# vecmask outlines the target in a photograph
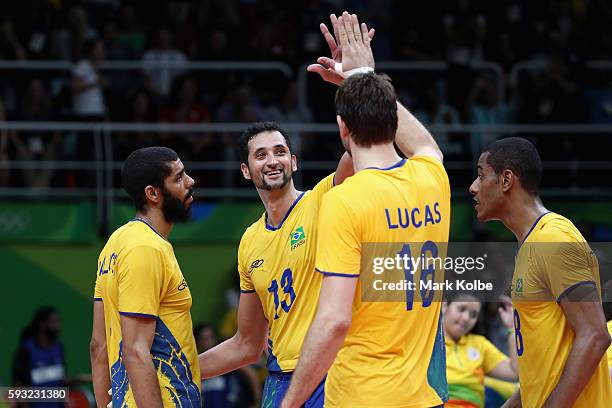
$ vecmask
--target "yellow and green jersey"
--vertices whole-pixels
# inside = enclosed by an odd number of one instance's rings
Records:
[[[164,407],[200,407],[200,373],[190,311],[192,300],[189,288],[178,265],[171,244],[159,235],[152,227],[140,220],[134,220],[121,227],[112,234],[99,256],[94,301],[103,301],[113,405],[117,407],[136,407],[122,355],[123,348],[120,321],[120,315],[154,319],[156,323],[155,335],[151,349],[151,357],[156,370]]]
[[[508,357],[483,336],[474,334],[468,334],[463,336],[456,342],[451,339],[446,338],[446,370],[449,393],[449,402],[444,406],[453,408],[466,407],[475,407],[480,408],[484,407],[485,376],[498,365]]]
[[[314,271],[316,243],[319,236],[317,229],[317,221],[323,195],[333,187],[333,173],[320,181],[312,190],[300,193],[279,225],[275,227],[268,224],[265,214],[245,231],[241,240],[238,252],[238,267],[240,278],[240,290],[244,293],[256,293],[260,300],[269,325],[267,369],[274,372],[289,372],[295,369],[306,334],[316,312],[322,277]]]
[[[563,216],[550,212],[541,216],[534,224],[518,250],[512,284],[512,297],[515,310],[515,326],[522,405],[526,408],[541,407],[554,389],[560,378],[574,341],[574,333],[559,304],[576,286],[591,285],[601,293],[598,262],[587,242],[573,224]],[[612,389],[607,362],[604,356],[576,403],[575,407],[600,407],[609,406],[612,399]]]
[[[352,308],[352,323],[345,340],[327,376],[325,394],[325,407],[385,407],[420,408],[440,405],[448,398],[445,371],[445,348],[440,316],[441,312],[440,298],[421,297],[419,291],[406,293],[404,302],[372,301],[362,299],[362,287],[358,282]],[[445,257],[445,248],[438,248],[437,243],[448,243],[450,219],[450,188],[447,175],[441,161],[425,156],[417,156],[385,169],[368,168],[360,171],[325,195],[319,218],[319,237],[316,266],[320,274],[367,281],[369,277],[361,275],[361,258],[366,243],[390,243],[403,251],[413,251],[410,256],[417,257],[424,252]],[[418,270],[413,277],[415,282],[425,276],[425,271]],[[436,282],[443,277],[443,271],[431,271]]]

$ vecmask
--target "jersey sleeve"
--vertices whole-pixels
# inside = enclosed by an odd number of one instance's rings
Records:
[[[102,301],[103,298],[102,295],[101,281],[100,276],[97,275],[94,288],[94,295],[93,297],[94,301]]]
[[[594,275],[596,259],[586,242],[579,242],[561,232],[552,230],[541,233],[540,242],[532,243],[532,250],[536,255],[540,279],[547,284],[552,296],[559,302],[576,287],[582,285],[589,285],[596,286],[597,279]]]
[[[488,373],[500,364],[500,363],[509,358],[485,337],[481,337],[482,344],[483,362],[483,366],[485,373]]]
[[[423,164],[427,169],[430,174],[437,182],[441,186],[447,197],[450,197],[450,184],[447,172],[446,171],[442,162],[432,157],[423,155],[418,155],[410,158],[410,161],[417,162]]]
[[[361,235],[353,209],[337,194],[331,193],[324,196],[320,211],[318,225],[318,236],[316,262],[316,270],[326,275],[356,277],[360,276],[361,248]]]
[[[252,281],[251,276],[249,265],[245,265],[248,261],[245,253],[248,242],[248,238],[246,232],[242,238],[239,245],[238,254],[238,270],[240,281],[240,293],[251,293],[256,292]]]
[[[94,286],[94,290],[93,299],[95,301],[102,301],[103,298],[102,293],[102,279],[99,271],[100,271],[101,267],[101,263],[105,261],[105,257],[104,260],[98,259],[98,267],[96,271],[96,278]],[[100,258],[102,257],[101,255]]]
[[[316,196],[316,200],[321,201],[325,193],[326,193],[334,187],[334,179],[335,173],[332,173],[324,178],[316,184],[311,193]]]
[[[157,249],[147,246],[137,246],[127,251],[120,260],[121,264],[117,269],[118,289],[118,309],[120,314],[129,316],[150,317],[158,316],[160,301],[164,284],[164,263],[163,254]]]

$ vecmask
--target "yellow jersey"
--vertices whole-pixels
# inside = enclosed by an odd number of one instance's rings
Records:
[[[398,248],[413,250],[412,257],[417,257],[421,251],[442,252],[435,243],[448,243],[450,220],[450,188],[448,178],[442,163],[431,157],[417,156],[384,169],[370,168],[362,170],[325,195],[319,218],[319,237],[316,266],[318,271],[324,275],[340,276],[359,279],[352,307],[352,323],[343,345],[328,373],[325,389],[325,407],[385,407],[420,408],[440,405],[447,400],[447,393],[444,337],[441,325],[441,298],[419,298],[419,292],[405,295],[404,302],[388,302],[372,301],[362,298],[363,283],[372,277],[362,275],[362,258],[367,243],[392,243]],[[416,271],[413,278],[415,282],[422,278],[424,271]],[[443,279],[443,271],[435,271],[433,280]]]
[[[171,245],[144,221],[137,219],[122,226],[113,233],[100,253],[93,300],[103,302],[113,403],[114,407],[136,407],[125,366],[122,360],[122,343],[120,315],[150,318],[156,321],[155,335],[151,349],[151,357],[156,369],[164,407],[200,407],[200,373],[190,311],[192,300],[189,288],[180,269]]]
[[[295,369],[306,334],[316,312],[322,277],[314,271],[316,243],[318,238],[317,221],[323,195],[333,187],[333,173],[319,182],[312,190],[301,193],[289,209],[280,224],[275,227],[268,224],[265,213],[244,232],[240,243],[238,253],[238,267],[240,278],[240,289],[242,293],[256,293],[260,300],[266,317],[269,323],[268,354],[267,369],[273,372],[289,372]]]
[[[538,408],[543,405],[559,381],[573,344],[574,333],[558,303],[575,287],[581,285],[593,285],[601,294],[598,262],[585,239],[570,221],[561,215],[549,212],[537,219],[518,250],[512,283],[512,297],[515,310],[514,318],[522,404],[526,408]],[[575,407],[608,407],[612,400],[612,389],[606,360],[604,356],[584,390],[575,403]]]
[[[509,358],[483,336],[474,334],[468,334],[463,336],[456,342],[446,337],[446,370],[449,393],[449,400],[445,407],[455,408],[462,407],[484,407],[484,401],[485,375],[502,362]]]
[[[612,368],[612,345],[610,345],[607,351],[607,357],[608,365],[609,369]],[[608,320],[607,326],[609,334],[612,336],[612,320],[610,320],[609,322]]]

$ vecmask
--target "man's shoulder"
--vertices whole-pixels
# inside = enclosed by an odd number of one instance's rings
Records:
[[[111,246],[128,250],[138,247],[143,247],[150,248],[162,251],[167,247],[171,247],[171,245],[149,226],[141,222],[135,221],[130,221],[114,231],[108,240],[106,246]]]
[[[242,235],[241,240],[241,245],[245,241],[251,240],[252,239],[256,239],[256,237],[260,231],[262,227],[265,227],[265,211],[259,218],[246,228]]]
[[[541,223],[538,227],[534,237],[533,242],[537,242],[544,243],[549,242],[553,243],[564,242],[584,242],[585,240],[581,234],[572,222],[564,216],[554,213],[550,213],[543,216]]]

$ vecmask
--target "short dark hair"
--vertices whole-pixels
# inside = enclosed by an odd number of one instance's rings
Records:
[[[485,161],[494,169],[496,174],[500,174],[504,170],[509,169],[517,176],[523,189],[532,195],[537,195],[540,185],[542,174],[542,165],[540,157],[536,148],[529,140],[518,137],[509,137],[496,141],[484,149],[483,153],[489,153]]]
[[[248,145],[249,141],[259,134],[265,132],[277,131],[282,134],[290,151],[291,151],[291,143],[290,138],[287,133],[278,123],[270,121],[264,122],[257,122],[248,127],[241,136],[239,140],[239,156],[242,163],[248,164],[248,153],[249,155]]]
[[[347,78],[337,90],[335,98],[336,113],[340,116],[346,125],[354,142],[359,146],[367,147],[378,144],[393,142],[397,129],[398,122],[397,109],[397,98],[395,90],[388,76],[371,72],[373,73],[357,74]]]
[[[475,292],[454,291],[450,291],[445,293],[444,297],[444,301],[448,304],[459,301],[462,298],[466,297],[470,297],[477,302],[482,303],[483,301],[481,297],[482,296]]]
[[[179,157],[175,151],[166,147],[152,146],[154,147],[147,147],[136,150],[129,155],[122,166],[121,174],[123,187],[132,200],[137,211],[144,211],[147,202],[145,196],[144,189],[149,185],[160,188],[164,188],[164,179],[171,174],[171,168],[167,163],[176,161]]]

